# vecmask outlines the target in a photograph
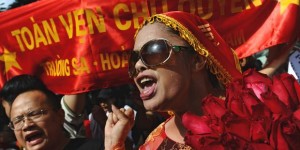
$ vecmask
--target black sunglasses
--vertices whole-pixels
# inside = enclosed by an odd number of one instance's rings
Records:
[[[144,44],[140,50],[141,51],[132,51],[130,55],[128,67],[128,72],[131,79],[135,76],[136,76],[137,72],[135,68],[135,65],[140,58],[142,62],[143,62],[143,64],[149,67],[152,67],[160,65],[164,63],[169,59],[171,55],[171,51],[178,52],[183,49],[191,49],[191,47],[183,46],[177,46],[173,45],[165,39],[153,39],[155,40],[151,40]]]

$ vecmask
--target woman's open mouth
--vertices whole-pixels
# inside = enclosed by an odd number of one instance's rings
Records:
[[[139,86],[143,89],[140,92],[140,96],[142,100],[147,100],[154,96],[156,89],[156,79],[146,76],[142,77],[138,80],[138,82]]]

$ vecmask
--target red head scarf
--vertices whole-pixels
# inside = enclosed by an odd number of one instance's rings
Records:
[[[162,14],[158,14],[148,18],[142,26],[146,25],[148,23],[152,23],[156,21],[163,23],[174,30],[179,32],[179,35],[189,43],[194,49],[198,53],[206,58],[206,64],[210,71],[217,76],[218,80],[225,85],[229,83],[234,79],[242,77],[241,71],[238,60],[234,52],[225,42],[216,31],[209,23],[197,16],[189,13],[178,11],[173,11]]]

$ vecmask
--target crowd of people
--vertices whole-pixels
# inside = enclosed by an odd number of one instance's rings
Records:
[[[138,30],[135,39],[135,45],[130,57],[128,71],[135,84],[126,85],[97,90],[74,95],[57,95],[47,88],[39,78],[33,75],[18,75],[6,82],[0,93],[2,105],[1,112],[1,131],[0,140],[2,148],[23,149],[105,149],[109,150],[134,149],[148,150],[163,149],[283,149],[295,149],[299,145],[295,140],[300,140],[300,131],[298,107],[300,100],[300,87],[296,80],[289,76],[285,75],[292,84],[284,85],[288,90],[284,96],[277,95],[278,88],[271,86],[272,82],[282,82],[270,78],[251,69],[252,68],[262,69],[261,65],[254,58],[248,59],[248,65],[242,65],[251,71],[242,68],[235,53],[218,34],[216,30],[205,21],[198,16],[178,11],[150,16]],[[201,26],[209,26],[209,33],[201,31]],[[257,91],[252,83],[259,84],[261,88]],[[276,71],[272,70],[268,75],[275,75]],[[247,80],[253,74],[257,76],[251,80]],[[259,133],[254,133],[253,129],[258,129]],[[261,112],[265,118],[258,117]],[[270,84],[262,84],[267,82],[270,80]],[[288,135],[294,138],[289,140]],[[267,124],[262,119],[268,120]],[[247,94],[241,93],[247,90]],[[279,98],[273,101],[274,97]],[[279,135],[283,139],[278,139]]]
[[[127,149],[136,149],[146,138],[151,131],[160,123],[165,120],[165,117],[158,113],[147,112],[138,100],[137,94],[134,86],[130,84],[111,88],[97,90],[86,93],[71,95],[57,95],[50,91],[38,77],[31,75],[20,75],[13,78],[5,84],[1,91],[1,98],[2,102],[1,113],[1,131],[2,135],[0,148],[7,149],[23,149],[21,148],[31,149],[104,149],[104,128],[107,117],[107,114],[110,110],[112,103],[120,108],[125,106],[135,109],[136,113],[136,123],[127,138]],[[45,115],[50,115],[46,118],[42,119]],[[13,110],[18,110],[16,114]],[[11,128],[9,130],[7,124]]]
[[[141,150],[154,149],[295,149],[299,148],[300,132],[298,108],[300,100],[300,86],[293,76],[288,74],[278,74],[281,63],[286,57],[280,56],[276,62],[271,60],[268,67],[261,70],[264,74],[258,72],[253,68],[243,72],[233,50],[223,40],[209,23],[194,15],[182,12],[167,12],[167,13],[155,15],[146,20],[142,26],[136,33],[134,50],[129,61],[129,74],[137,86],[145,108],[152,111],[168,111],[174,114],[157,127],[149,136],[145,142],[140,148]],[[124,110],[113,107],[112,112],[108,117],[105,129],[105,148],[112,149],[124,149],[126,136],[134,123],[134,115],[131,109]],[[209,30],[201,31],[201,26],[210,26]],[[287,48],[285,54],[290,52]],[[248,66],[258,66],[254,64]],[[273,79],[267,76],[273,76]]]

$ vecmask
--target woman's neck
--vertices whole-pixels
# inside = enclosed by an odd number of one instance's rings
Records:
[[[184,144],[184,138],[186,131],[186,130],[183,125],[182,123],[181,116],[176,114],[166,123],[165,128],[165,132],[168,137],[169,138],[174,141],[178,143],[180,143]]]

